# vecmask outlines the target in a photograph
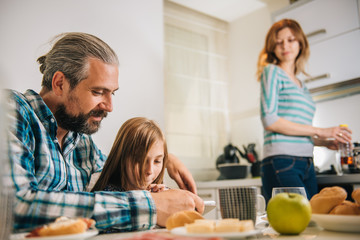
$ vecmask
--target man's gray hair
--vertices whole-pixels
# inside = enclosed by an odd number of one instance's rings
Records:
[[[52,90],[52,79],[55,72],[60,71],[65,75],[72,89],[82,80],[88,78],[89,62],[89,58],[93,58],[98,59],[108,64],[114,64],[119,65],[118,57],[114,51],[102,40],[90,34],[77,32],[70,32],[61,34],[55,37],[53,41],[57,40],[50,51],[45,55],[38,58],[37,61],[40,65],[40,71],[43,75],[42,86],[47,88],[48,90]]]

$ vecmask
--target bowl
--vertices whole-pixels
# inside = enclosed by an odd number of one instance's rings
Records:
[[[218,165],[218,169],[220,172],[220,179],[242,179],[247,177],[250,170],[250,166],[249,165],[245,165],[238,163],[223,163],[225,164],[220,164]]]

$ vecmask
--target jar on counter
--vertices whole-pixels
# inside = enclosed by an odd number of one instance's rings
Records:
[[[352,173],[360,173],[360,141],[353,143],[353,165],[349,165],[349,171]]]

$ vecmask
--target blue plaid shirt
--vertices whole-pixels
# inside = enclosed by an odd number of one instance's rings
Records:
[[[69,132],[64,140],[63,149],[61,149],[56,137],[57,129],[57,124],[53,114],[37,93],[28,89],[24,94],[10,90],[8,100],[9,105],[8,119],[10,123],[9,140],[9,155],[11,163],[11,176],[15,186],[16,196],[14,204],[15,221],[14,226],[15,230],[32,228],[49,222],[60,216],[76,217],[88,217],[96,220],[96,227],[100,229],[115,228],[121,231],[129,231],[149,229],[156,224],[156,211],[155,204],[148,191],[109,192],[101,191],[93,193],[85,191],[92,173],[101,171],[106,158],[96,146],[90,136],[73,132]]]

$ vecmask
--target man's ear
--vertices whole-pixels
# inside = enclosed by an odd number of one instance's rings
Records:
[[[64,83],[65,85],[67,81],[64,74],[60,71],[58,71],[54,73],[52,80],[52,90],[56,95],[61,96],[63,94],[64,90]]]

